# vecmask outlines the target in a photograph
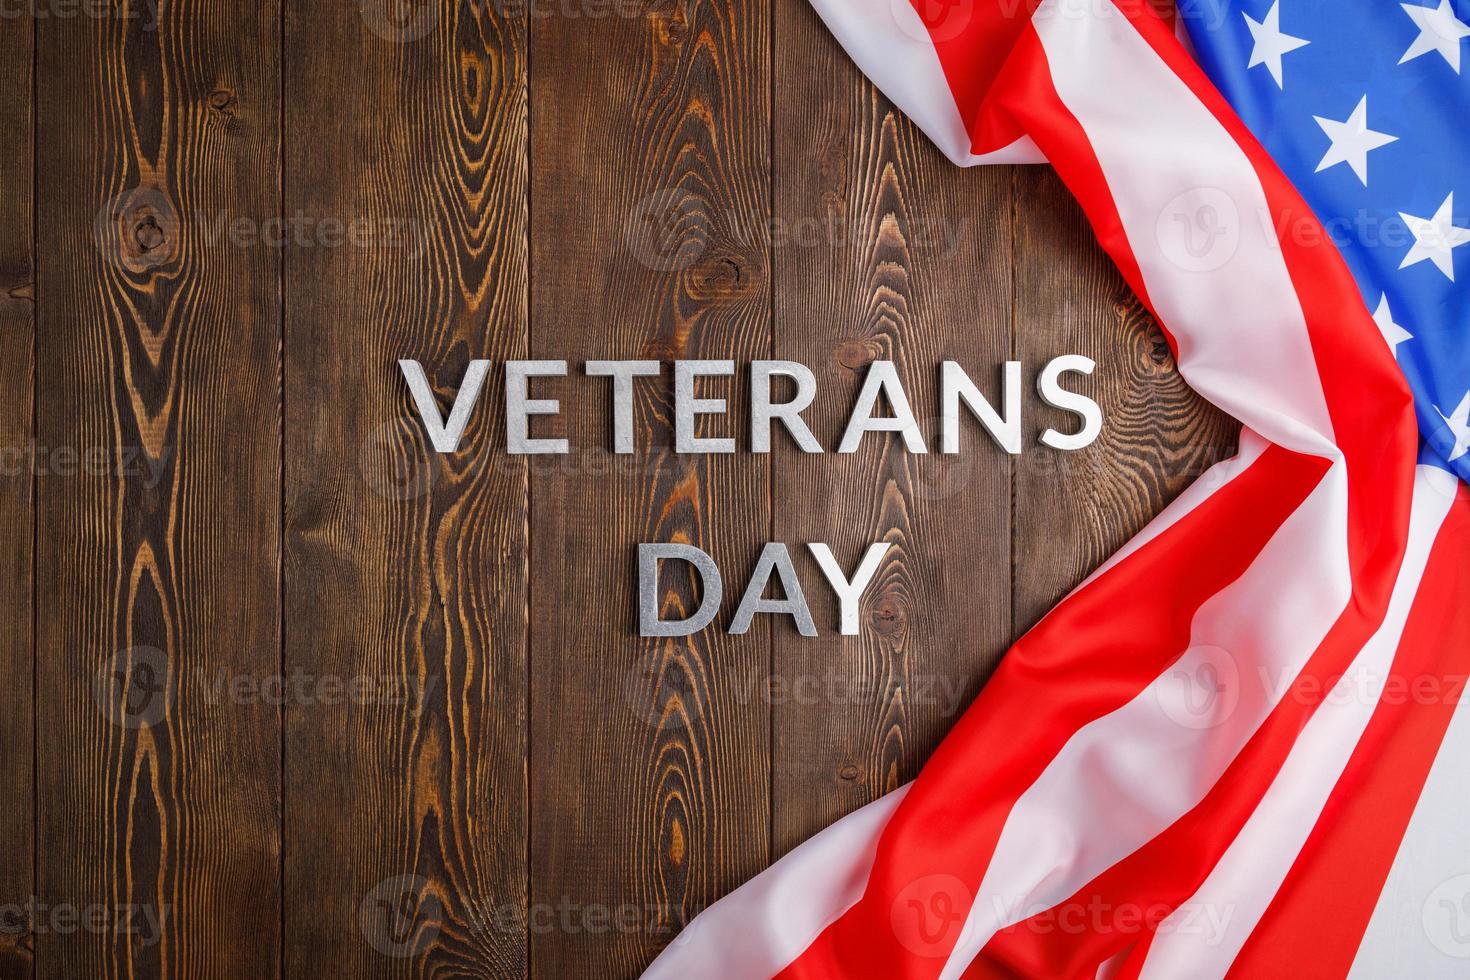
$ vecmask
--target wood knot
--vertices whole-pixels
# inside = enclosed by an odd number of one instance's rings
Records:
[[[871,609],[869,617],[871,625],[875,632],[882,636],[891,637],[902,634],[907,625],[907,612],[901,605],[889,598],[885,598]]]
[[[661,44],[668,46],[680,46],[684,44],[690,33],[690,28],[687,11],[680,4],[675,6],[671,12],[661,15],[656,18],[658,37]]]
[[[139,254],[146,256],[167,243],[167,234],[159,223],[156,216],[152,214],[146,214],[134,225],[133,236],[138,248]]]
[[[237,95],[231,89],[221,88],[210,93],[208,100],[209,109],[214,112],[227,118],[231,118],[235,116],[238,103]]]
[[[1154,333],[1148,338],[1149,349],[1148,356],[1154,364],[1162,366],[1170,364],[1173,358],[1172,350],[1166,338],[1162,334]]]
[[[839,774],[840,778],[845,781],[853,781],[857,779],[860,773],[858,767],[851,764],[840,767]]]
[[[109,260],[133,273],[141,273],[165,264],[174,257],[181,241],[179,216],[165,192],[154,186],[139,186],[108,201],[97,216],[94,232],[96,243]]]
[[[854,371],[862,369],[876,359],[876,351],[873,345],[865,340],[848,340],[838,345],[834,351],[834,357],[840,365]]]
[[[754,287],[753,276],[742,257],[726,254],[709,257],[691,270],[687,283],[687,292],[691,298],[699,300],[722,300],[735,298],[747,294]]]
[[[34,303],[34,284],[28,282],[12,287],[6,291],[9,299],[30,303]]]

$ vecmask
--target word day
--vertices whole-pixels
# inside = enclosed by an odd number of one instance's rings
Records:
[[[638,547],[639,635],[645,637],[671,637],[691,635],[706,628],[716,617],[723,599],[723,578],[711,555],[699,548],[681,543],[641,543]],[[789,615],[801,636],[817,636],[817,630],[789,551],[783,543],[771,542],[764,547],[727,631],[734,636],[747,633],[757,613]],[[860,600],[877,572],[891,544],[884,542],[872,543],[849,578],[826,543],[816,542],[807,545],[837,600],[839,608],[839,629],[842,636],[859,634]],[[682,620],[663,620],[663,592],[658,581],[663,561],[684,561],[699,581],[702,595],[699,607]],[[765,593],[774,578],[784,595],[780,598],[766,598]]]

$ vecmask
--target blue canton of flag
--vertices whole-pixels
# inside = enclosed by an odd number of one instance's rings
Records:
[[[1470,0],[1180,0],[1180,12],[1201,65],[1305,198],[1345,256],[1367,304],[1413,388],[1427,458],[1470,480],[1470,64]]]

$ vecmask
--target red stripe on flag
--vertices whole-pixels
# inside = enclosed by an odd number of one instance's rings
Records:
[[[947,2],[943,0],[908,0],[928,29],[957,107],[972,137],[972,151],[977,154],[995,151],[1010,144],[1023,135],[1022,126],[1012,117],[988,111],[985,104],[1009,58],[1014,58],[1019,43],[1030,33],[1030,18],[1041,0],[979,0],[970,4]]]

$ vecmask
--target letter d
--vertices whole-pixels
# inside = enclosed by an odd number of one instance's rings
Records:
[[[722,578],[713,560],[702,550],[690,545],[667,543],[640,543],[638,547],[639,601],[639,635],[646,637],[687,636],[704,628],[715,618],[722,600]],[[663,559],[680,559],[692,565],[699,575],[703,589],[703,597],[698,609],[686,619],[679,621],[665,621],[660,618],[659,562]]]

